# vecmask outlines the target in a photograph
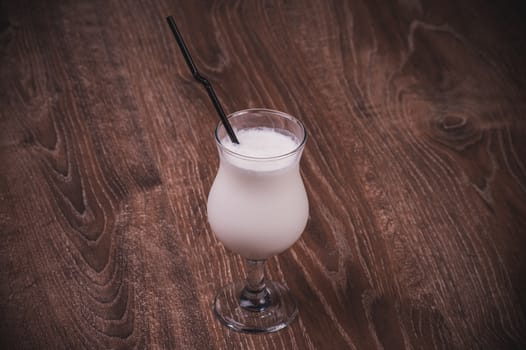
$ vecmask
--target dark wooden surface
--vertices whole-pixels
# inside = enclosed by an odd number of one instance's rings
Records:
[[[487,1],[166,1],[42,1],[8,0],[0,8],[0,348],[5,349],[437,349],[517,349],[526,347],[526,51],[524,6],[518,1]],[[285,253],[269,261],[269,276],[287,282],[300,306],[300,317],[285,331],[263,336],[237,334],[222,327],[213,317],[210,303],[219,287],[245,274],[242,259],[226,251],[211,233],[206,220],[206,198],[218,164],[212,133],[218,119],[202,88],[191,79],[163,17],[173,13],[202,72],[211,79],[227,111],[260,106],[282,110],[302,119],[311,133],[301,166],[311,205],[310,220],[302,239]]]

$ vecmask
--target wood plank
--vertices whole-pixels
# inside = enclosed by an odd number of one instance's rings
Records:
[[[477,348],[498,349],[526,347],[526,272],[526,123],[525,8],[518,0],[486,5],[475,2],[402,1],[389,3],[377,1],[146,1],[142,2],[61,0],[49,3],[28,0],[3,2],[0,22],[0,349],[134,348],[183,349],[276,349]],[[191,78],[163,18],[173,13],[201,70],[213,83],[227,111],[260,106],[282,110],[301,118],[310,133],[301,168],[311,204],[309,222],[303,237],[291,249],[268,262],[269,277],[287,282],[298,302],[301,316],[288,329],[260,337],[232,332],[219,324],[210,308],[219,287],[244,276],[243,259],[227,251],[213,235],[206,220],[206,198],[219,164],[212,135],[217,119],[205,93]]]

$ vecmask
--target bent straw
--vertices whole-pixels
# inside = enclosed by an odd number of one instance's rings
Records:
[[[225,128],[232,142],[239,144],[238,140],[219,101],[211,84],[205,76],[201,75],[194,63],[182,37],[172,16],[168,16],[167,19],[169,25],[174,35],[179,47],[194,78],[204,86]]]

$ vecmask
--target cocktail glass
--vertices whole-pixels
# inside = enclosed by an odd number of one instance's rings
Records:
[[[225,247],[247,259],[247,281],[237,281],[222,288],[216,296],[213,306],[215,314],[223,324],[237,331],[254,333],[273,332],[287,327],[297,315],[297,306],[288,288],[284,284],[265,279],[264,266],[266,259],[286,250],[298,240],[304,230],[308,217],[308,201],[299,166],[306,139],[306,132],[302,123],[294,117],[282,112],[267,109],[249,109],[236,112],[229,116],[229,121],[235,130],[262,128],[292,137],[298,143],[294,150],[270,157],[255,156],[238,153],[235,148],[227,147],[227,134],[222,122],[216,127],[215,135],[220,161],[219,169],[209,194],[207,206],[208,218],[212,230]]]

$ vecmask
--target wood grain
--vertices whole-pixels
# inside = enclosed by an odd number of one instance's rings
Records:
[[[40,1],[22,0],[0,3],[0,349],[19,349],[518,349],[526,347],[526,197],[526,73],[525,6],[517,0],[485,5],[475,1],[219,1]],[[206,221],[206,198],[218,164],[212,132],[218,119],[203,90],[191,79],[163,17],[173,14],[201,71],[210,78],[227,111],[263,106],[288,112],[304,121],[310,135],[301,166],[311,205],[309,222],[303,237],[289,251],[269,261],[269,277],[287,282],[298,302],[301,316],[287,330],[263,336],[237,334],[224,328],[214,319],[210,304],[218,288],[244,275],[243,260],[227,251],[212,235]]]

